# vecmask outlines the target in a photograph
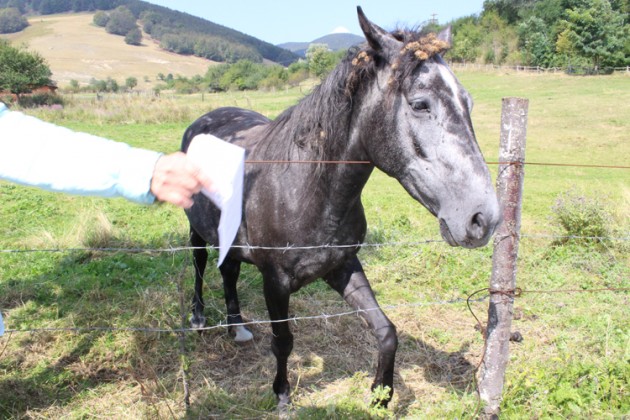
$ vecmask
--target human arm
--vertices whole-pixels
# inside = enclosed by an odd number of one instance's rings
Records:
[[[156,198],[184,207],[192,206],[192,195],[203,187],[211,189],[211,182],[181,152],[165,156],[159,153],[132,147],[126,144],[71,130],[16,112],[9,111],[0,101],[0,178],[20,184],[34,186],[48,190],[74,194],[107,197],[122,197],[138,203],[151,204]]]

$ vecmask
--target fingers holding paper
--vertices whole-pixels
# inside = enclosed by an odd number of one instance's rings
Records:
[[[158,200],[168,202],[183,208],[189,208],[194,204],[192,196],[204,189],[211,191],[213,188],[212,180],[202,172],[198,165],[193,162],[183,152],[177,152],[172,154],[161,156],[156,162],[151,183],[151,191]]]

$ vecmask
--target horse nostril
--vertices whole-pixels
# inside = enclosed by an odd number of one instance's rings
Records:
[[[485,235],[487,228],[487,223],[484,214],[480,212],[474,215],[471,220],[471,223],[469,227],[468,232],[470,236],[476,239],[482,239]]]

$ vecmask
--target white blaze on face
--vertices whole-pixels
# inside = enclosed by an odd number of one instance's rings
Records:
[[[461,101],[460,91],[460,87],[453,73],[441,59],[437,61],[440,74],[445,83],[450,89],[455,102],[460,112],[464,112],[465,110],[464,106]]]

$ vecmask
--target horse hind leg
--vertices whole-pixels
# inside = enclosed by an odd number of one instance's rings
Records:
[[[386,407],[393,396],[393,384],[395,357],[398,344],[396,328],[379,307],[374,294],[358,259],[355,257],[343,267],[328,274],[325,279],[330,286],[343,296],[347,303],[356,310],[360,311],[360,316],[366,320],[372,331],[378,341],[379,351],[377,370],[371,389],[374,390],[379,387],[387,388],[389,392],[384,397],[377,397],[371,401],[373,405]]]
[[[253,340],[253,334],[243,325],[243,320],[241,314],[236,285],[240,272],[240,262],[227,256],[219,268],[223,279],[224,294],[228,316],[227,321],[231,331],[234,335],[235,342],[239,343],[243,343]]]
[[[194,294],[192,302],[192,314],[190,320],[192,328],[203,328],[206,324],[206,319],[204,315],[204,311],[205,305],[203,299],[203,278],[208,258],[208,253],[206,249],[206,242],[191,226],[190,235],[190,242],[193,249],[193,263],[195,271],[195,281]]]

